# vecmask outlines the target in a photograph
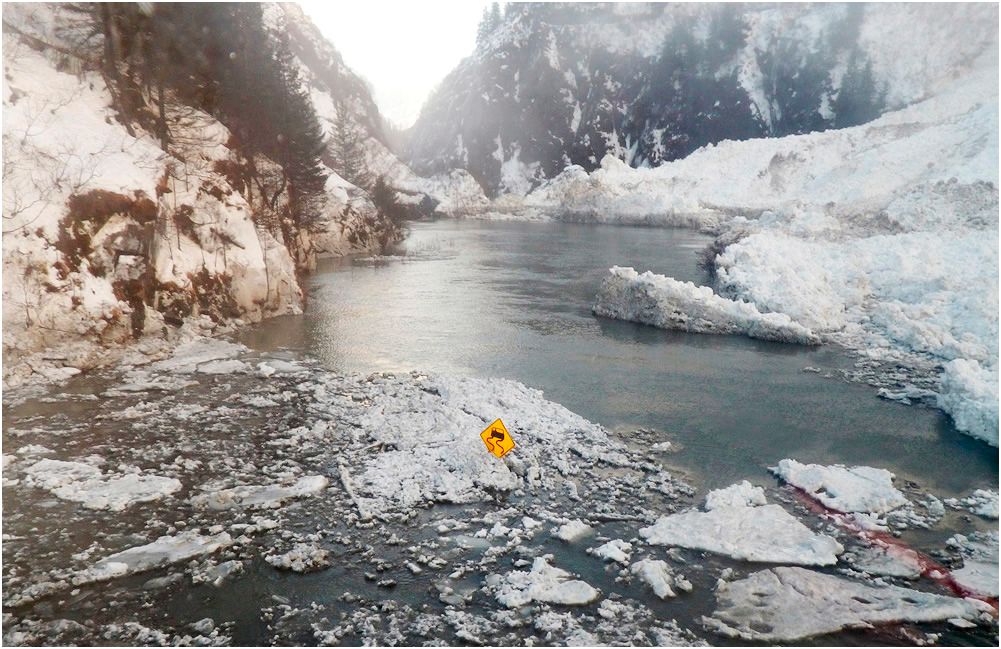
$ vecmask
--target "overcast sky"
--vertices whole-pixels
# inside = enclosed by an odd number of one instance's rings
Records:
[[[397,126],[404,128],[412,124],[430,92],[462,59],[473,52],[477,26],[484,8],[490,3],[483,0],[415,0],[410,2],[385,0],[345,0],[325,2],[306,0],[299,3],[317,26],[341,53],[349,66],[372,84],[376,100],[383,115]]]

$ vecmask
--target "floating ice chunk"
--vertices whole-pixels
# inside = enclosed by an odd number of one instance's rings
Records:
[[[874,624],[901,622],[922,622],[943,621],[952,618],[974,620],[988,605],[969,600],[932,594],[894,586],[877,586],[796,567],[776,567],[754,573],[740,581],[724,583],[716,590],[717,610],[709,617],[701,618],[706,627],[724,635],[757,642],[788,642],[850,628],[868,628]]]
[[[270,485],[261,485],[243,486],[196,495],[191,498],[192,505],[198,508],[221,510],[244,507],[263,508],[272,508],[280,506],[283,502],[295,498],[313,495],[320,492],[328,486],[329,482],[325,476],[314,475],[301,478],[292,486]]]
[[[973,513],[986,518],[997,520],[999,517],[999,509],[998,492],[981,489],[977,489],[968,497],[961,499],[946,499],[945,503],[954,508],[959,509],[965,509]]]
[[[876,575],[916,579],[922,574],[923,568],[919,555],[912,550],[892,545],[887,546],[879,545],[874,545],[854,552],[849,559],[855,568],[872,575]]]
[[[229,546],[232,542],[230,535],[225,532],[213,535],[202,535],[196,529],[171,536],[163,536],[148,544],[127,549],[100,560],[96,564],[73,577],[72,583],[78,585],[106,580],[130,574],[138,573],[187,560],[195,557],[213,553],[222,548]]]
[[[592,550],[592,554],[607,561],[614,561],[628,566],[631,557],[632,545],[629,543],[619,539],[614,539]]]
[[[706,510],[712,510],[719,507],[746,506],[758,506],[767,504],[764,491],[761,487],[754,486],[746,480],[722,489],[711,491],[707,494],[704,505]]]
[[[85,463],[43,459],[25,469],[29,484],[43,488],[60,498],[81,503],[86,508],[120,511],[133,504],[157,500],[178,491],[183,486],[177,479],[159,476],[130,473],[122,475],[104,475],[99,468]]]
[[[571,543],[578,541],[591,534],[593,530],[590,526],[578,519],[576,519],[564,524],[563,524],[556,530],[555,535],[562,540],[566,542]]]
[[[756,507],[719,507],[707,512],[692,511],[661,517],[654,525],[640,529],[640,534],[651,544],[677,546],[723,554],[740,560],[803,565],[831,565],[837,562],[837,557],[844,549],[834,538],[814,533],[779,505],[764,505]]]
[[[809,329],[781,313],[761,313],[753,303],[732,300],[716,295],[711,288],[680,281],[650,272],[639,274],[633,268],[612,267],[600,288],[592,311],[597,315],[642,323],[662,328],[698,333],[723,334],[740,334],[759,339],[806,344],[819,344],[820,338]]]
[[[301,573],[312,572],[324,569],[331,565],[329,559],[327,550],[320,548],[314,544],[298,543],[289,551],[283,554],[272,554],[265,557],[266,562],[277,568]]]
[[[892,484],[894,474],[883,469],[861,466],[848,468],[840,465],[825,466],[814,464],[802,464],[792,459],[783,459],[771,471],[786,482],[802,489],[827,507],[841,512],[886,513],[909,502]]]
[[[197,366],[197,372],[204,374],[229,374],[249,371],[249,366],[245,363],[235,359],[225,359],[206,362]]]
[[[497,601],[508,608],[515,608],[523,606],[533,601],[555,604],[570,605],[583,605],[595,601],[599,596],[599,592],[584,581],[573,579],[570,573],[550,565],[545,557],[537,557],[530,572],[520,571],[512,571],[503,576],[494,574],[487,577],[487,585],[494,590]]]
[[[194,373],[203,364],[232,358],[249,350],[242,345],[212,338],[199,338],[192,341],[179,345],[174,351],[171,357],[154,363],[150,366],[152,370],[179,373]]]
[[[649,558],[633,563],[630,569],[631,573],[650,586],[654,592],[659,598],[664,599],[677,596],[673,588],[675,584],[675,578],[668,564],[662,560],[655,560]]]
[[[991,597],[999,597],[999,540],[998,531],[988,533],[979,532],[968,536],[957,534],[948,540],[947,544],[959,549],[964,561],[963,567],[951,573],[956,582],[976,595]]]

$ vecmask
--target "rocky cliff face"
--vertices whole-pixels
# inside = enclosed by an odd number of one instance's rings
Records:
[[[435,173],[457,168],[468,170],[491,193],[524,193],[572,163],[592,171],[609,152],[634,167],[651,166],[686,156],[703,145],[722,141],[804,133],[865,123],[887,110],[918,100],[949,79],[991,38],[986,10],[975,6],[853,5],[701,5],[633,4],[627,5],[511,4],[501,24],[448,76],[427,103],[408,137],[407,157],[418,172]]]
[[[297,232],[270,223],[263,215],[281,211],[261,202],[274,195],[275,163],[262,157],[254,161],[262,179],[255,187],[245,176],[246,161],[226,127],[214,117],[177,99],[166,103],[171,142],[167,148],[140,122],[124,123],[103,75],[73,50],[79,45],[67,38],[67,25],[76,18],[63,5],[4,5],[3,168],[3,303],[5,380],[15,383],[38,373],[56,379],[109,359],[107,349],[138,341],[153,349],[185,328],[211,328],[299,311],[303,301],[301,278],[317,254],[373,250],[386,240],[387,222],[374,209],[366,191],[330,172],[315,229]],[[310,96],[325,130],[340,118],[330,109],[338,99],[351,108],[349,118],[364,134],[374,159],[402,174],[414,175],[382,144],[381,117],[366,87],[295,6],[268,6],[264,13],[270,29],[286,29]]]

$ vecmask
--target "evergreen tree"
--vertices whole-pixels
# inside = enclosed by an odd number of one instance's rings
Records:
[[[877,87],[871,63],[868,59],[862,62],[863,56],[856,47],[850,56],[847,68],[836,96],[832,104],[834,115],[834,127],[841,128],[866,123],[878,117],[884,108],[885,100],[885,90]]]
[[[337,120],[332,133],[329,148],[333,168],[342,178],[362,188],[367,189],[372,185],[372,179],[367,167],[363,145],[363,134],[350,117],[347,105],[344,100],[339,99],[335,104]]]

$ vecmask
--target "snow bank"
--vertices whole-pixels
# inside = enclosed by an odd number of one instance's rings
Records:
[[[655,168],[632,169],[609,155],[592,174],[574,166],[528,195],[524,205],[571,219],[654,225],[687,225],[721,232],[722,251],[715,259],[719,293],[751,304],[760,312],[782,313],[812,332],[888,365],[888,372],[896,372],[898,363],[915,376],[942,375],[939,405],[955,419],[957,427],[996,446],[998,426],[998,284],[998,125],[997,38],[951,75],[944,76],[931,95],[862,126],[787,137],[722,142]],[[618,299],[611,311],[641,311],[649,302],[638,298],[635,305]],[[643,321],[663,318],[652,308]]]
[[[328,487],[329,481],[326,477],[320,475],[304,476],[290,486],[283,486],[279,484],[254,486],[243,486],[200,494],[191,498],[192,505],[198,508],[221,510],[236,508],[274,508],[291,499],[318,494]]]
[[[999,417],[999,374],[998,367],[987,364],[983,366],[976,360],[960,358],[948,362],[944,367],[941,379],[941,391],[938,397],[938,406],[952,415],[958,428],[996,447],[998,446]]]
[[[873,625],[900,622],[934,622],[956,618],[974,621],[988,605],[969,600],[932,594],[894,586],[874,586],[844,578],[793,567],[777,567],[755,573],[740,581],[722,584],[717,591],[717,609],[711,616],[702,618],[706,627],[724,635],[754,642],[783,643],[851,628],[869,628]]]
[[[780,460],[778,467],[772,467],[771,471],[786,482],[803,490],[828,508],[847,513],[854,512],[882,514],[908,504],[908,500],[892,484],[894,474],[886,470],[863,466],[849,468],[839,465],[826,466],[814,464],[803,464],[791,459]]]
[[[698,333],[725,334],[742,334],[759,339],[817,345],[821,340],[813,332],[782,313],[762,313],[753,304],[720,297],[711,289],[650,272],[639,274],[632,268],[613,267],[600,287],[593,310],[597,315],[644,323],[662,328]]]
[[[495,574],[489,575],[486,580],[486,584],[493,592],[498,603],[509,608],[518,608],[533,602],[567,605],[583,605],[595,601],[599,596],[598,591],[585,582],[574,579],[570,573],[550,565],[546,557],[537,557],[533,563],[531,571],[512,571],[503,576]]]
[[[140,472],[121,474],[105,474],[96,466],[79,462],[43,459],[25,468],[26,485],[46,489],[61,499],[79,502],[88,509],[103,509],[120,512],[133,504],[161,499],[181,489],[181,484],[177,479],[153,475],[147,475]]]
[[[709,495],[707,502],[712,508],[707,512],[691,511],[662,517],[653,524],[638,531],[650,544],[686,547],[726,555],[740,560],[801,565],[831,565],[837,562],[837,556],[843,552],[843,547],[833,538],[813,532],[778,505],[760,504],[759,494],[745,482]]]
[[[106,580],[153,569],[188,560],[200,556],[213,553],[232,544],[230,534],[223,532],[213,535],[202,535],[197,529],[170,536],[163,536],[148,544],[127,549],[102,559],[91,567],[75,575],[72,580],[75,585],[79,585]]]

